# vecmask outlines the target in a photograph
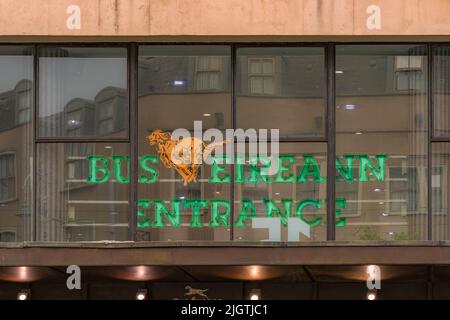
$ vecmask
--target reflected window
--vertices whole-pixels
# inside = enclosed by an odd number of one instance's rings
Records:
[[[0,231],[0,242],[15,242],[16,240],[16,232],[12,231]]]
[[[39,50],[39,84],[38,131],[39,137],[64,137],[68,136],[87,137],[127,137],[128,125],[127,49],[118,47],[114,48],[64,47],[44,47]]]
[[[426,47],[421,45],[338,45],[336,49],[336,76],[336,148],[338,169],[336,187],[336,198],[347,198],[348,205],[342,216],[347,218],[347,227],[336,229],[336,240],[422,240],[427,238],[427,147],[428,143],[427,112],[427,80]],[[344,158],[351,154],[354,158]]]
[[[325,50],[321,47],[269,47],[259,48],[237,48],[237,66],[236,79],[237,83],[236,100],[237,127],[246,129],[250,128],[261,129],[279,129],[281,138],[292,139],[300,137],[325,137],[325,109],[326,99],[325,64]]]
[[[182,128],[193,130],[194,120],[201,120],[203,129],[212,128],[225,129],[231,127],[231,77],[230,48],[226,46],[191,46],[187,45],[171,46],[149,46],[139,46],[138,76],[139,80],[139,124],[141,134],[148,134],[154,130],[159,129],[164,130]]]
[[[433,53],[433,96],[433,137],[448,138],[450,137],[450,91],[450,46],[439,46],[434,46]]]
[[[110,240],[123,241],[128,239],[129,217],[130,219],[129,198],[129,149],[128,144],[118,143],[39,143],[37,147],[37,205],[36,209],[37,219],[37,237],[39,241],[91,241]]]
[[[432,175],[431,180],[432,208],[433,240],[450,240],[450,214],[449,216],[450,201],[450,143],[446,142],[438,142],[432,144]]]
[[[249,66],[248,69],[249,94],[275,94],[275,89],[274,87],[275,83],[275,73],[274,58],[256,59],[258,58],[249,58],[248,61]]]
[[[224,62],[224,57],[218,56],[197,56],[196,59],[196,75],[195,73],[196,81],[196,89],[200,91],[207,90],[218,90],[223,89]]]
[[[15,162],[16,164],[16,158],[15,153],[1,153],[0,156],[0,202],[12,200],[16,198],[16,167]]]

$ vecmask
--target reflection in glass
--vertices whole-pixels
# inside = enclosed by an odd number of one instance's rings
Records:
[[[298,217],[309,225],[309,237],[298,231],[299,241],[319,241],[326,240],[326,181],[327,175],[326,144],[320,143],[280,143],[280,154],[287,157],[282,160],[282,165],[278,164],[276,169],[285,168],[282,175],[285,180],[276,182],[277,174],[268,176],[269,182],[260,181],[256,183],[249,183],[249,173],[252,162],[245,161],[244,171],[245,183],[234,183],[234,220],[236,221],[242,209],[242,202],[247,199],[251,199],[255,210],[255,217],[263,218],[268,216],[279,217],[283,220],[287,217]],[[244,227],[234,226],[234,240],[253,241],[260,241],[269,239],[269,228],[252,228],[252,220],[245,220]],[[317,164],[317,175],[311,174],[305,175],[305,179],[298,179],[306,169],[311,169],[312,162]],[[288,224],[281,224],[281,241],[288,241]],[[276,210],[272,204],[280,209],[281,215],[275,214]],[[311,159],[311,163],[306,163],[306,158]],[[271,200],[270,205],[266,200]],[[285,209],[290,207],[290,212]],[[287,182],[289,178],[293,182]],[[260,168],[261,163],[257,163]],[[267,215],[268,210],[271,214]]]
[[[239,48],[237,52],[237,128],[243,128],[280,129],[280,137],[284,138],[307,137],[323,137],[325,132],[325,100],[326,94],[325,71],[325,52],[323,47],[274,47],[272,48]]]
[[[450,46],[438,46],[433,49],[433,125],[433,137],[443,137],[450,138],[450,111],[449,107],[450,79]]]
[[[346,197],[348,205],[343,215],[347,220],[347,227],[336,229],[336,240],[417,240],[426,239],[427,220],[427,63],[425,47],[408,45],[343,45],[336,48],[336,70],[341,70],[336,76],[337,103],[336,112],[336,153],[341,164],[348,170],[343,156],[350,154],[367,156],[374,169],[367,168],[359,156],[352,162],[354,168],[353,181],[346,181],[339,172],[336,184],[336,198]],[[361,165],[368,176],[366,181],[361,181]],[[387,156],[384,165],[380,162],[379,155]],[[382,178],[376,175],[382,167],[385,172]]]
[[[119,161],[119,167],[114,166],[113,156],[129,156],[129,148],[127,144],[96,143],[39,143],[37,150],[37,224],[36,228],[38,241],[88,241],[111,240],[123,241],[128,239],[129,201],[129,184],[124,181],[129,175],[127,161]],[[103,157],[97,162],[91,162],[89,156]],[[107,172],[104,182],[102,178],[106,174],[102,170],[103,166]],[[94,176],[92,173],[93,168],[99,168]]]
[[[211,206],[200,207],[198,224],[195,228],[191,226],[193,209],[186,207],[185,202],[191,200],[230,199],[230,184],[212,184],[208,182],[211,175],[211,167],[207,165],[200,165],[196,180],[185,185],[180,175],[175,168],[168,168],[161,163],[158,151],[164,147],[164,140],[155,145],[150,145],[147,136],[157,129],[169,132],[177,128],[193,129],[195,120],[202,120],[202,129],[217,128],[221,130],[231,127],[231,81],[230,48],[226,46],[181,46],[140,46],[139,51],[139,98],[138,102],[139,150],[139,162],[147,156],[156,156],[157,163],[148,162],[159,172],[158,180],[153,183],[139,183],[138,188],[139,199],[154,201],[158,200],[169,209],[173,209],[171,200],[182,201],[179,226],[173,226],[165,217],[163,221],[164,226],[147,228],[139,228],[137,238],[141,240],[158,240],[162,241],[181,240],[229,240],[230,229],[224,226],[216,228],[208,227],[211,220]],[[155,223],[155,205],[153,201],[149,207],[144,213]],[[145,170],[141,168],[139,174],[145,174]]]
[[[139,80],[139,118],[140,134],[147,134],[156,129],[166,130],[178,128],[185,128],[192,131],[195,120],[201,120],[204,129],[211,128],[225,129],[231,127],[231,97],[230,93],[231,81],[230,48],[226,46],[139,46],[138,76]]]
[[[432,219],[433,231],[432,229],[433,240],[450,240],[450,235],[449,200],[450,190],[449,186],[450,180],[450,143],[432,143],[432,174],[431,179],[432,211],[433,214]]]
[[[31,113],[33,102],[33,60],[31,47],[13,46],[0,46],[0,178],[0,242],[15,242],[30,241],[32,233],[32,209],[32,181],[31,176],[32,146]]]
[[[127,61],[127,48],[106,48],[46,47],[39,50],[39,104],[38,113],[39,117],[38,132],[40,137],[66,137],[70,136],[79,137],[88,136],[109,137],[126,137],[128,125]]]

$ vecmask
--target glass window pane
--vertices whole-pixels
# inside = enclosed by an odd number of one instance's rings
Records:
[[[244,183],[234,182],[234,240],[251,241],[264,241],[269,239],[269,225],[273,225],[274,229],[280,236],[279,241],[288,241],[288,227],[296,229],[295,238],[290,241],[319,241],[326,240],[326,189],[327,167],[326,144],[320,143],[280,143],[280,162],[276,168],[284,167],[284,173],[277,178],[276,174],[268,175],[268,181],[263,181],[259,178],[257,182],[249,182],[253,164],[251,160],[245,160],[243,171]],[[264,218],[269,217],[280,217],[280,227],[274,225],[276,222],[267,221],[267,227],[260,227],[254,224],[254,218]],[[256,211],[253,219],[244,219],[242,225],[238,224],[241,215],[249,216],[251,211],[245,211],[245,204],[246,200],[251,200],[251,207]],[[295,222],[288,223],[288,217],[296,217]],[[234,171],[241,171],[236,166]],[[259,161],[258,166],[263,165]]]
[[[0,242],[23,241],[31,241],[31,227],[32,187],[31,170],[33,142],[32,128],[29,115],[33,105],[33,65],[32,48],[24,46],[0,46],[0,172]]]
[[[450,80],[450,46],[439,46],[434,48],[433,55],[433,130],[433,136],[438,137],[444,137],[449,138],[450,136]]]
[[[141,140],[139,146],[139,158],[140,164],[139,175],[140,179],[138,185],[139,209],[142,215],[138,214],[138,240],[147,241],[202,240],[230,240],[230,228],[223,225],[216,227],[210,225],[212,218],[212,201],[223,200],[230,202],[230,184],[218,184],[210,182],[211,174],[211,166],[204,163],[200,165],[195,172],[196,180],[185,184],[182,177],[191,174],[193,169],[192,165],[186,168],[180,167],[169,167],[163,163],[160,153],[164,147],[164,142],[159,142],[155,145],[149,145],[147,141]],[[193,208],[187,205],[187,201],[203,201],[207,201],[200,205],[197,214],[193,215]],[[150,181],[144,177],[150,178],[155,176],[141,164],[143,163],[149,165],[158,173],[157,180]],[[177,202],[179,202],[179,212],[176,211]],[[174,220],[170,220],[171,213],[175,216]],[[169,210],[170,214],[166,215],[164,210]],[[153,156],[154,162],[148,158]],[[157,201],[159,209],[156,213]],[[144,224],[147,219],[148,224]],[[157,216],[162,218],[158,220]]]
[[[342,71],[336,74],[337,103],[336,116],[337,134],[336,138],[337,168],[336,197],[346,199],[347,206],[342,211],[342,217],[346,218],[347,227],[336,229],[336,240],[423,240],[427,237],[427,83],[426,54],[425,46],[405,45],[343,45],[336,48],[336,70]],[[405,79],[400,88],[396,82],[400,72]]]
[[[238,84],[237,91],[237,128],[280,129],[280,138],[311,137],[324,136],[326,93],[324,48],[316,47],[292,48],[282,47],[274,48],[239,48],[237,52],[237,80]]]
[[[433,228],[432,232],[433,236],[433,240],[450,240],[450,234],[449,202],[450,188],[450,143],[432,143],[432,175],[431,179],[432,209],[433,214],[432,219]]]
[[[127,56],[127,48],[47,47],[39,49],[39,82],[38,133],[40,137],[90,136],[109,137],[126,137],[128,130]],[[110,112],[113,119],[113,125],[106,131],[100,132],[99,122],[105,107]],[[73,118],[74,111],[78,111],[79,117]],[[76,126],[77,130],[73,130]]]
[[[39,143],[37,150],[37,233],[37,241],[89,241],[112,240],[123,241],[128,239],[129,217],[129,165],[126,159],[129,154],[129,144],[93,143]],[[119,158],[113,160],[113,155]]]
[[[194,120],[201,120],[203,129],[212,128],[224,129],[231,127],[231,96],[230,92],[231,82],[230,48],[226,46],[191,46],[187,45],[171,46],[149,46],[139,46],[139,68],[138,72],[139,84],[139,128],[141,134],[147,134],[156,129],[166,130],[178,128],[185,128],[193,131]]]
[[[230,48],[226,46],[196,46],[182,45],[178,46],[140,46],[139,51],[139,98],[138,102],[139,114],[139,159],[157,171],[158,179],[152,182],[141,178],[138,183],[139,208],[138,215],[138,240],[170,241],[175,240],[230,240],[230,229],[224,226],[213,228],[209,226],[211,219],[211,199],[230,199],[230,185],[210,184],[211,167],[203,164],[196,169],[196,180],[185,184],[182,177],[193,173],[193,167],[177,167],[163,160],[168,147],[172,142],[169,135],[167,139],[158,139],[149,144],[149,136],[158,129],[168,133],[177,128],[190,130],[194,130],[194,121],[201,120],[203,129],[214,128],[224,130],[231,127],[231,81]],[[186,202],[206,200],[206,206],[200,205],[197,214]],[[143,176],[152,176],[141,164],[139,174]],[[163,210],[167,210],[176,215],[173,220],[168,212]],[[180,206],[176,214],[177,201]],[[149,161],[152,156],[156,162]]]

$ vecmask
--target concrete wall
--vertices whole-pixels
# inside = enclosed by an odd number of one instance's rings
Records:
[[[69,0],[0,0],[0,40],[6,41],[2,36],[181,36],[252,36],[368,36],[391,35],[407,36],[426,35],[431,36],[450,35],[450,25],[447,21],[450,11],[450,1],[443,0],[253,0]]]

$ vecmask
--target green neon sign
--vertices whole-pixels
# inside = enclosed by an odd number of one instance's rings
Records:
[[[184,210],[190,210],[191,214],[190,228],[199,228],[203,227],[200,213],[202,209],[211,209],[211,218],[208,226],[212,228],[229,227],[232,222],[235,227],[245,227],[246,221],[250,221],[257,215],[253,199],[244,199],[240,201],[240,210],[236,210],[235,221],[231,222],[230,217],[232,203],[226,199],[172,199],[167,203],[160,199],[148,199],[142,198],[137,201],[137,228],[164,228],[167,222],[171,227],[180,227],[181,223],[180,213]],[[278,183],[324,183],[328,180],[321,175],[319,164],[313,154],[302,154],[304,164],[295,173],[293,168],[297,157],[293,154],[280,154],[277,160],[275,174],[269,175],[267,170],[272,166],[269,158],[260,156],[250,157],[247,165],[241,158],[236,158],[233,177],[229,168],[229,161],[212,161],[211,168],[211,176],[207,183],[216,184],[243,183],[261,183],[265,184]],[[372,180],[381,182],[385,181],[387,155],[381,154],[375,155],[375,162],[367,155],[351,155],[347,154],[336,158],[336,181],[342,180],[348,183],[358,182],[363,183]],[[102,184],[112,180],[122,184],[130,183],[130,156],[115,155],[109,158],[103,155],[89,155],[87,158],[89,162],[89,172],[88,183],[95,184]],[[266,217],[279,217],[283,226],[286,226],[288,217],[297,217],[312,228],[318,226],[323,223],[323,217],[306,217],[304,213],[305,209],[318,210],[326,206],[326,200],[318,199],[304,199],[296,203],[291,199],[283,199],[278,203],[272,199],[263,199]],[[141,171],[138,177],[138,184],[154,184],[158,182],[159,176],[158,170],[154,165],[160,163],[157,155],[145,155],[140,158],[139,165]],[[336,199],[335,226],[340,227],[346,226],[346,218],[341,216],[346,206],[346,200],[342,198]],[[249,166],[248,176],[243,175],[245,165]],[[154,215],[153,221],[148,214],[153,209]],[[359,164],[359,170],[355,173],[355,164]]]

